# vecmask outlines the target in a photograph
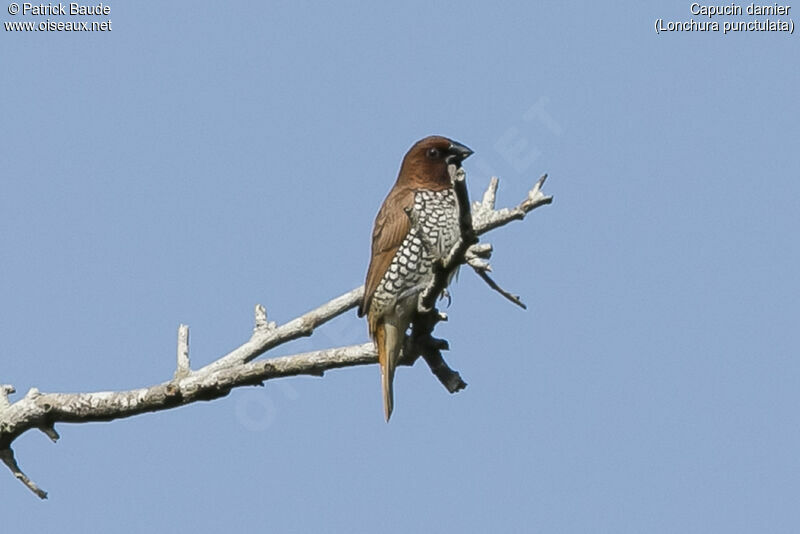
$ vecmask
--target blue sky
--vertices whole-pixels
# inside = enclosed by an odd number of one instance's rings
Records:
[[[264,303],[272,320],[285,321],[364,282],[372,221],[410,144],[429,133],[448,135],[476,150],[466,165],[472,196],[478,198],[493,173],[501,178],[498,205],[515,205],[543,171],[555,203],[491,234],[495,279],[527,301],[528,311],[517,310],[465,270],[452,290],[450,321],[437,329],[452,345],[447,358],[470,385],[451,397],[423,365],[399,369],[393,421],[383,422],[377,367],[371,366],[267,383],[265,388],[236,390],[226,399],[111,423],[61,426],[58,445],[31,431],[14,444],[20,465],[51,494],[41,503],[7,473],[0,473],[0,508],[7,531],[139,532],[152,527],[177,531],[372,532],[796,532],[800,526],[800,416],[798,319],[799,78],[797,34],[655,33],[654,20],[688,20],[690,2],[522,2],[496,7],[475,3],[431,3],[171,2],[111,2],[111,33],[0,32],[3,167],[0,200],[0,382],[47,391],[126,389],[161,382],[173,374],[177,324],[190,324],[193,364],[205,364],[248,339],[254,304]],[[351,312],[320,329],[315,336],[277,349],[276,354],[365,342],[367,326]],[[8,15],[4,7],[2,21],[47,19]]]

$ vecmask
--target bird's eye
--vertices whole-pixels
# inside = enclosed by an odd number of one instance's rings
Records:
[[[438,158],[440,153],[438,149],[434,148],[430,148],[427,152],[427,156],[432,159]]]

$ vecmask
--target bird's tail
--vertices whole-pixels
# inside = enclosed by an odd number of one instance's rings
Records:
[[[375,330],[375,341],[377,346],[381,375],[384,411],[385,417],[388,423],[393,409],[393,380],[401,349],[405,333],[405,328],[401,328],[393,323],[384,321],[379,324]]]

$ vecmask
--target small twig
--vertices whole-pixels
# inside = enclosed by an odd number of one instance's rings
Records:
[[[267,328],[267,317],[266,308],[260,304],[255,305],[255,330],[259,330]]]
[[[260,333],[264,333],[269,330],[276,328],[276,323],[268,321],[267,314],[265,307],[258,303],[255,307],[255,316],[254,335]]]
[[[491,257],[493,250],[493,246],[489,243],[476,243],[468,248],[466,252],[466,259],[468,260],[473,257],[478,258],[488,259]]]
[[[491,178],[488,186],[482,197],[481,206],[483,209],[492,210],[495,208],[496,198],[496,194],[498,187],[499,181],[497,177],[493,176]]]
[[[44,425],[38,428],[49,438],[50,438],[53,443],[56,443],[60,438],[60,436],[51,423],[50,425]]]
[[[474,257],[472,258],[467,258],[467,264],[477,271],[491,272],[492,270],[490,263],[486,260],[481,258]]]
[[[13,385],[2,384],[4,385],[0,385],[0,410],[10,407],[9,395],[15,393],[16,391]]]
[[[38,487],[30,478],[21,471],[15,459],[13,451],[10,447],[4,449],[0,449],[0,458],[11,471],[14,475],[20,481],[41,499],[47,499],[47,492]]]
[[[189,346],[189,329],[188,325],[180,324],[178,331],[177,356],[177,368],[173,378],[177,379],[185,377],[189,375],[190,371]]]
[[[519,296],[510,293],[500,287],[488,274],[485,270],[473,267],[474,271],[493,289],[510,301],[523,309],[527,309],[526,305],[521,301]]]
[[[552,203],[553,197],[545,195],[540,191],[547,178],[549,176],[545,173],[540,178],[528,194],[528,198],[522,203],[522,207],[526,213],[537,207]]]

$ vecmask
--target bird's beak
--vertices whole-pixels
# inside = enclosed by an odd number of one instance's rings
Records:
[[[459,165],[465,159],[474,153],[471,149],[453,140],[448,148],[449,155],[446,159],[448,164],[453,163]]]

